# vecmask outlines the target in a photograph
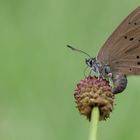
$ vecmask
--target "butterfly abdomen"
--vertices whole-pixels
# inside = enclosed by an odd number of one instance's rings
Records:
[[[122,92],[126,87],[127,85],[127,79],[126,75],[117,73],[118,74],[113,74],[112,80],[113,82],[114,88],[113,86],[112,92],[115,94]]]

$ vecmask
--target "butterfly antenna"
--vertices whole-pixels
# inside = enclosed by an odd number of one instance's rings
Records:
[[[67,47],[73,50],[74,51],[75,51],[85,54],[89,57],[92,57],[90,55],[83,51],[75,48],[69,45],[67,45]]]

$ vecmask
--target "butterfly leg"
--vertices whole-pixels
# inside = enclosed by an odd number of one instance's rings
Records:
[[[112,76],[112,73],[108,73],[107,76],[110,78],[112,78],[113,74]]]
[[[99,69],[100,68],[96,69],[96,74],[98,78],[98,80],[104,76],[100,73]]]
[[[88,75],[89,77],[91,75],[92,71],[92,69],[91,69]]]
[[[89,74],[86,74],[84,70],[84,74],[85,78],[91,76],[92,72],[92,69],[90,69]]]

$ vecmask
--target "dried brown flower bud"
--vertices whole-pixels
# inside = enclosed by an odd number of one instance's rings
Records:
[[[89,76],[83,80],[82,79],[78,85],[77,83],[77,87],[75,91],[74,96],[76,100],[77,107],[80,113],[80,114],[84,115],[90,120],[92,108],[95,107],[99,107],[100,115],[100,120],[107,120],[105,119],[109,118],[110,112],[112,112],[114,103],[114,95],[111,91],[111,86],[110,88],[109,82],[104,79],[93,76],[94,77]]]

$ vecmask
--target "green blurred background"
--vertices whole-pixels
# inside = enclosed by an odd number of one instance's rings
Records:
[[[83,71],[85,67],[84,60],[85,57],[66,48],[66,45],[69,44],[86,51],[92,55],[95,56],[102,45],[108,37],[121,21],[133,10],[139,5],[140,1],[136,0],[53,0],[0,0],[0,85],[0,140],[87,140],[89,131],[89,123],[84,117],[79,115],[79,113],[75,107],[73,92],[77,82],[83,78],[84,78]],[[140,77],[135,77],[133,76],[129,78],[128,88],[123,93],[116,96],[116,105],[110,119],[105,122],[100,122],[98,132],[98,140],[125,140],[140,139],[140,84]]]

